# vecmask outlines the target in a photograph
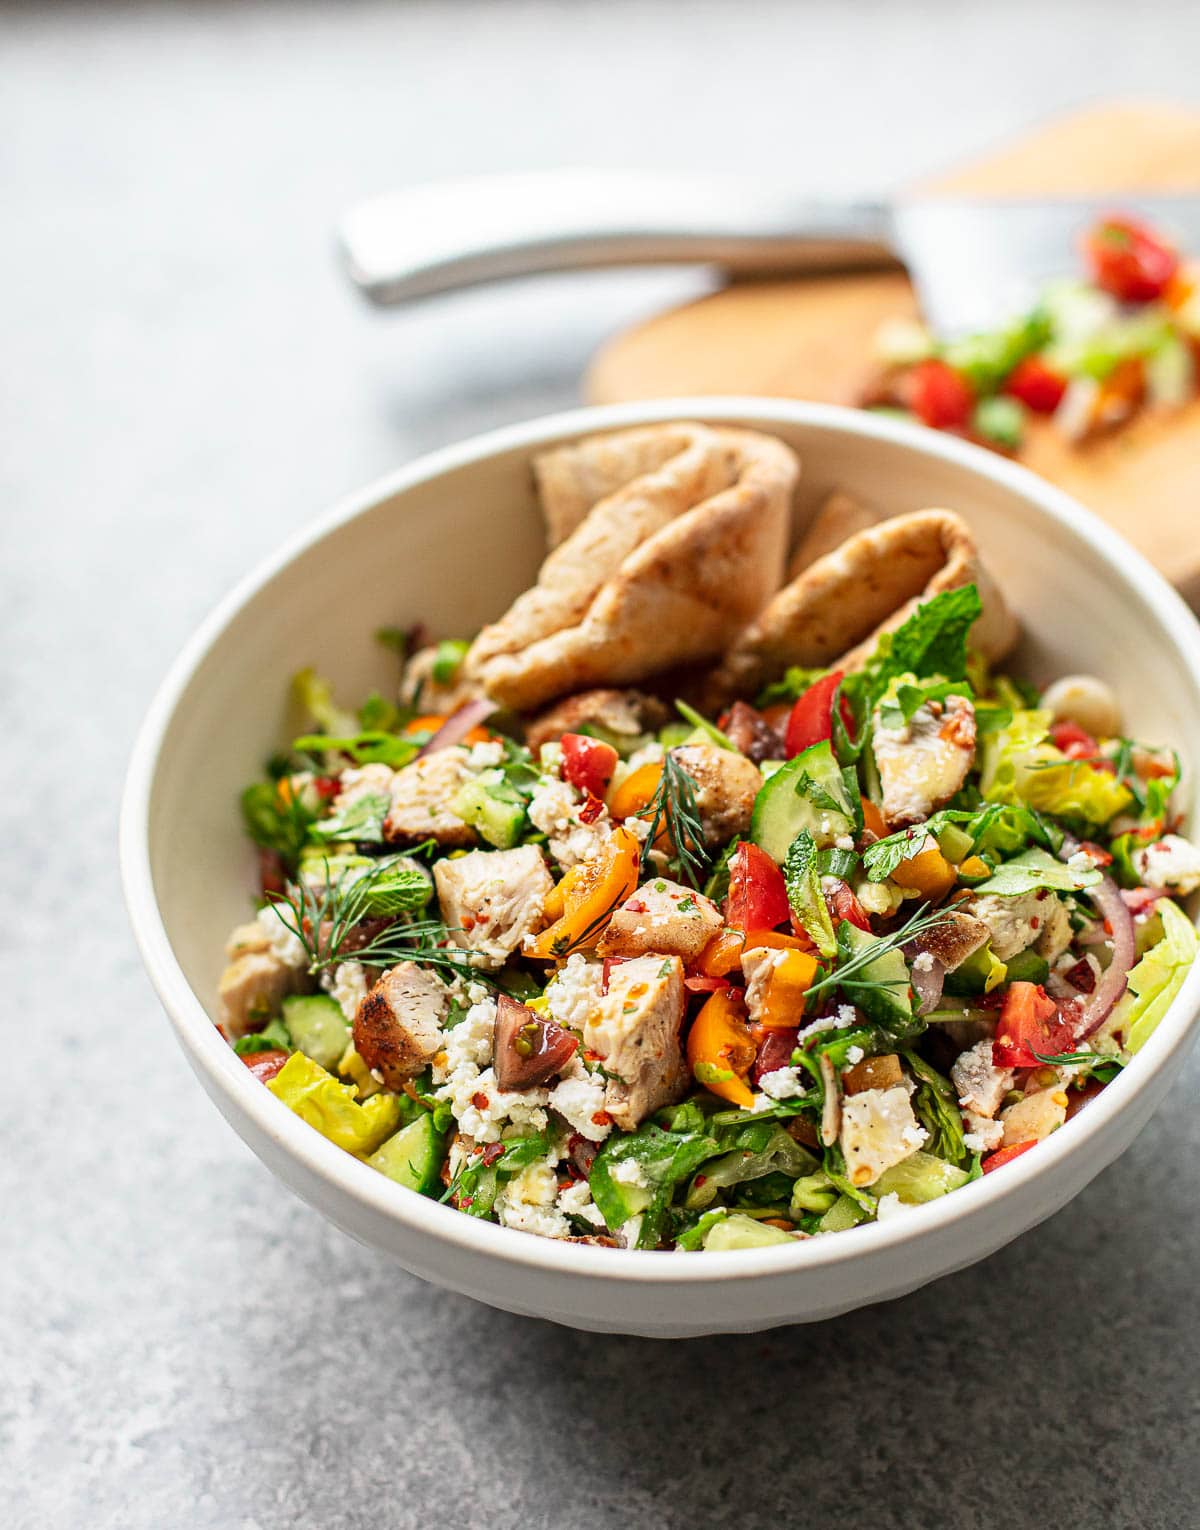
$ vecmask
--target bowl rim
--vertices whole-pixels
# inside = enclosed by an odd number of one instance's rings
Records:
[[[959,1222],[977,1220],[1023,1192],[1037,1177],[1078,1156],[1130,1105],[1174,1054],[1188,1045],[1200,1014],[1200,962],[1194,965],[1168,1012],[1116,1082],[1039,1146],[1006,1166],[1004,1175],[983,1177],[906,1215],[846,1230],[839,1237],[809,1239],[758,1249],[705,1252],[703,1259],[679,1259],[675,1251],[629,1250],[592,1246],[535,1236],[478,1219],[397,1185],[324,1138],[264,1089],[221,1038],[174,956],[154,891],[150,859],[149,809],[159,758],[178,705],[209,650],[238,612],[299,555],[380,502],[444,474],[514,450],[533,451],[589,434],[672,420],[813,426],[852,438],[886,442],[990,480],[1034,505],[1040,514],[1090,543],[1114,576],[1154,609],[1200,694],[1200,626],[1178,593],[1124,538],[1067,494],[1021,465],[952,436],[868,412],[796,400],[731,395],[671,398],[573,409],[505,426],[432,451],[352,492],[301,528],[241,579],[203,620],[170,667],[148,708],[131,753],[120,811],[119,858],[124,895],[136,942],[149,977],[190,1061],[210,1089],[229,1097],[260,1133],[315,1177],[368,1212],[471,1255],[540,1271],[652,1285],[681,1282],[691,1285],[804,1275],[862,1257],[882,1256]]]

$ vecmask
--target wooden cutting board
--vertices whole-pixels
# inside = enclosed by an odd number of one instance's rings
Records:
[[[679,395],[752,394],[850,403],[869,370],[872,338],[883,319],[916,312],[914,292],[903,274],[870,274],[736,283],[706,298],[663,314],[607,342],[589,369],[585,387],[590,401],[603,403]],[[1106,438],[1072,447],[1045,422],[1033,421],[1020,460],[1073,494],[1123,532],[1195,603],[1200,603],[1200,400],[1177,412],[1144,414]],[[1002,196],[1114,193],[1116,206],[1123,191],[1200,191],[1200,111],[1159,105],[1119,104],[1098,106],[1049,122],[981,161],[921,185],[923,193]]]

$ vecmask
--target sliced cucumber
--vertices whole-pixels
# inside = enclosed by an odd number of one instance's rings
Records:
[[[860,981],[873,986],[855,988],[850,996],[855,1004],[875,1023],[889,1029],[907,1031],[913,1022],[909,968],[900,950],[891,947],[863,967],[858,974]],[[843,920],[837,932],[844,958],[857,955],[882,942],[873,935]]]
[[[968,1172],[927,1152],[917,1151],[899,1163],[887,1169],[871,1187],[871,1193],[879,1197],[894,1192],[904,1204],[921,1204],[935,1199],[965,1184],[969,1177]]]
[[[489,788],[480,778],[465,782],[450,804],[451,811],[476,830],[487,843],[499,849],[510,849],[518,842],[526,817],[526,804],[515,792],[511,797],[500,795],[501,788]]]
[[[385,1141],[365,1162],[393,1181],[419,1193],[429,1193],[438,1183],[443,1154],[443,1135],[437,1131],[431,1113],[423,1110],[417,1118]]]
[[[1049,974],[1049,963],[1031,947],[1012,956],[1006,964],[1008,982],[1020,981],[1040,984],[1044,982]]]
[[[717,1251],[752,1248],[787,1243],[793,1241],[788,1233],[779,1228],[770,1226],[739,1213],[733,1213],[711,1225],[704,1239],[703,1246],[706,1251]]]
[[[282,1013],[295,1047],[320,1066],[330,1072],[335,1071],[350,1039],[350,1026],[338,1002],[326,994],[286,997],[282,1004]]]
[[[853,800],[828,740],[810,747],[777,770],[759,791],[755,802],[751,824],[751,838],[781,865],[791,844],[801,831],[807,829],[818,849],[831,848],[840,837],[855,836],[859,805]]]
[[[817,1229],[822,1233],[841,1231],[858,1225],[866,1219],[866,1212],[851,1198],[843,1194],[821,1218]]]

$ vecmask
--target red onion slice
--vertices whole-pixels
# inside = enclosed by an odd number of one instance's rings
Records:
[[[418,753],[417,758],[423,758],[442,749],[461,743],[469,732],[495,712],[496,704],[484,698],[475,698],[465,703],[452,714]]]
[[[924,1015],[936,1008],[941,999],[946,970],[941,961],[927,952],[916,956],[911,967],[912,985],[918,999],[918,1013]]]
[[[1108,875],[1102,875],[1100,882],[1086,889],[1083,894],[1090,899],[1106,922],[1112,944],[1112,957],[1091,994],[1071,1006],[1075,1013],[1076,1043],[1084,1041],[1100,1028],[1126,990],[1130,971],[1137,959],[1134,921],[1117,885]],[[1080,850],[1079,842],[1067,835],[1058,853],[1064,863]]]

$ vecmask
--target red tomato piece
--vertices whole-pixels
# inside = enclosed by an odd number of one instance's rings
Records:
[[[843,671],[834,671],[815,682],[794,703],[788,718],[785,735],[785,752],[788,758],[794,757],[813,745],[831,739],[834,698],[844,676]],[[848,732],[853,726],[853,715],[845,699],[839,701],[840,716]]]
[[[632,959],[624,956],[610,956],[604,958],[602,969],[601,992],[607,994],[611,972],[615,966]]]
[[[711,993],[723,991],[730,989],[732,985],[727,978],[716,976],[694,975],[687,975],[684,980],[685,989],[691,993]],[[608,983],[605,981],[605,991]]]
[[[1006,1164],[1037,1145],[1036,1139],[1003,1147],[987,1155],[981,1159],[981,1171],[986,1174]]]
[[[1099,750],[1098,742],[1090,733],[1072,721],[1061,721],[1053,724],[1050,729],[1050,737],[1053,744],[1072,759],[1090,759],[1095,757]]]
[[[790,1066],[792,1054],[798,1043],[798,1028],[773,1028],[761,1027],[756,1032],[758,1048],[752,1075],[753,1081],[756,1085],[765,1074]]]
[[[261,892],[265,898],[282,897],[286,894],[287,878],[286,868],[280,854],[274,850],[260,846],[258,854],[259,877]]]
[[[619,758],[617,751],[613,746],[585,735],[567,733],[562,736],[561,743],[563,757],[562,770],[563,778],[569,783],[597,798],[602,798],[613,775]]]
[[[974,404],[974,394],[967,379],[942,360],[929,359],[914,366],[908,377],[909,404],[912,410],[925,425],[940,429],[958,429],[967,427]]]
[[[1025,358],[1015,367],[1004,385],[1004,391],[1018,400],[1035,413],[1052,414],[1058,407],[1066,391],[1067,378],[1052,368],[1041,356],[1034,355]]]
[[[1173,247],[1159,235],[1140,222],[1126,217],[1114,216],[1103,220],[1083,238],[1083,251],[1093,279],[1099,287],[1128,303],[1148,302],[1160,298],[1178,269],[1179,257]]]
[[[1000,1017],[993,1041],[993,1062],[996,1067],[1019,1068],[1040,1066],[1040,1056],[1051,1056],[1073,1050],[1072,1025],[1061,1018],[1057,1006],[1040,985],[1027,982],[1013,982],[1004,995]]]
[[[745,932],[774,929],[790,919],[790,910],[783,873],[767,853],[754,843],[741,842],[736,847],[730,861],[730,883],[726,906],[726,924]]]
[[[287,1061],[290,1054],[283,1050],[272,1049],[254,1053],[245,1054],[241,1059],[256,1078],[265,1084],[275,1077]]]
[[[848,884],[843,880],[839,880],[836,886],[825,894],[831,917],[835,923],[845,920],[859,929],[871,933],[869,917],[863,909]]]

